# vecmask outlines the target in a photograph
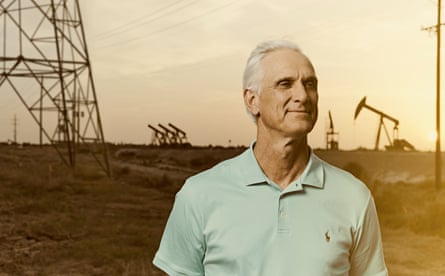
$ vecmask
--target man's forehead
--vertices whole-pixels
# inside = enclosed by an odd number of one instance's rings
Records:
[[[297,72],[304,75],[306,77],[315,76],[315,70],[309,58],[302,53],[292,49],[282,48],[284,49],[278,49],[270,52],[264,57],[262,61],[262,65],[264,72],[272,73],[277,74],[292,74]]]
[[[263,59],[271,59],[278,58],[284,56],[295,56],[299,58],[300,59],[305,60],[310,63],[310,61],[308,57],[300,51],[296,50],[297,49],[285,48],[280,48],[276,49],[273,49],[266,53]]]

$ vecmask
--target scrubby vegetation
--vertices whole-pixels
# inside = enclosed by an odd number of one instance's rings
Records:
[[[342,168],[348,171],[367,184],[373,194],[379,214],[382,225],[386,228],[397,229],[408,229],[416,233],[426,235],[435,235],[445,239],[445,202],[445,187],[440,190],[436,189],[435,184],[431,181],[416,183],[396,182],[398,183],[385,183],[378,180],[373,180],[369,178],[370,173],[357,162],[350,162]]]
[[[445,239],[445,190],[437,191],[432,182],[425,182],[419,184],[401,183],[384,185],[382,182],[375,194],[376,203],[380,216],[381,223],[386,227],[396,229],[408,229],[416,233],[424,235],[431,235],[440,237]]]
[[[114,149],[112,156],[113,179],[108,178],[92,161],[85,157],[76,171],[72,172],[60,163],[57,155],[49,148],[20,149],[6,146],[0,148],[0,275],[160,275],[150,262],[157,247],[176,192],[181,186],[186,177],[212,165],[221,160],[238,154],[242,149],[158,149],[134,148]],[[375,198],[383,231],[384,245],[388,266],[392,275],[445,275],[445,219],[445,190],[437,191],[431,181],[420,183],[382,183],[370,177],[373,172],[352,160],[344,167],[368,184]]]
[[[173,199],[173,186],[180,186],[163,173],[144,175],[129,167],[121,166],[113,166],[115,177],[110,179],[91,161],[72,172],[59,162],[58,157],[52,153],[47,153],[43,163],[31,157],[32,151],[3,148],[0,154],[0,275],[157,275],[150,262],[155,250]]]

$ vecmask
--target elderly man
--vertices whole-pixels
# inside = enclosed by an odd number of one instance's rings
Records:
[[[252,275],[272,276],[291,275],[318,276],[335,275],[387,275],[383,254],[379,225],[373,198],[365,185],[348,173],[330,165],[316,157],[307,144],[307,135],[312,130],[317,119],[317,104],[318,100],[317,79],[313,65],[294,43],[279,40],[262,43],[254,50],[248,60],[244,74],[243,93],[246,108],[256,123],[257,129],[256,141],[242,154],[188,179],[177,195],[160,246],[153,263],[169,275],[247,276]]]

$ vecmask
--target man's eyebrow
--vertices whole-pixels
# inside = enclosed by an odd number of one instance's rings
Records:
[[[312,81],[318,81],[317,77],[315,76],[310,76],[302,79],[303,82]]]
[[[295,82],[296,80],[296,78],[289,76],[287,77],[283,77],[276,80],[274,84],[277,85],[281,82],[286,81],[291,82]]]

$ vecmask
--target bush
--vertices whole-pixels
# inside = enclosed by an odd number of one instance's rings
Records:
[[[345,170],[349,172],[357,178],[361,180],[362,182],[366,183],[370,180],[369,179],[368,175],[365,169],[359,164],[355,162],[349,162],[342,168]]]
[[[442,219],[445,217],[445,193],[437,191],[434,187],[433,183],[429,182],[418,184],[403,183],[391,184],[380,183],[379,188],[379,193],[374,196],[381,223],[385,228],[391,228],[395,229],[402,228],[408,229],[416,233],[439,236],[445,239],[445,220]]]
[[[191,159],[189,163],[191,168],[198,170],[201,170],[209,168],[216,164],[216,163],[220,161],[216,159],[213,156],[209,155],[205,155],[197,157]]]

